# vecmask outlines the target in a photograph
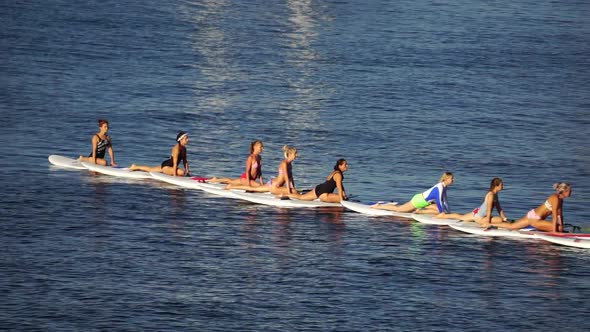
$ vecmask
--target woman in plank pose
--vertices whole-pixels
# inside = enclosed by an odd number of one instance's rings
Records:
[[[298,157],[297,148],[285,145],[284,145],[282,149],[283,150],[285,159],[279,164],[277,177],[272,179],[264,186],[260,186],[234,185],[230,183],[225,189],[239,189],[257,192],[266,192],[270,191],[272,194],[281,196],[296,193],[295,185],[292,173],[292,162]]]
[[[445,172],[440,178],[439,183],[422,193],[415,194],[411,200],[401,205],[397,205],[389,203],[384,204],[378,203],[372,206],[372,208],[395,211],[396,212],[410,212],[430,214],[450,213],[450,209],[448,205],[447,196],[448,187],[454,182],[454,175],[450,172]]]
[[[503,188],[503,179],[495,177],[491,180],[490,187],[483,200],[482,204],[471,212],[465,214],[449,213],[441,213],[436,216],[437,218],[448,219],[458,219],[464,221],[474,221],[483,226],[484,227],[488,227],[492,223],[498,223],[508,220],[501,206],[498,194]],[[492,212],[495,207],[501,216],[492,216]]]
[[[117,166],[114,157],[114,152],[112,146],[110,137],[107,133],[109,129],[109,125],[108,121],[103,119],[98,119],[99,132],[94,135],[91,140],[92,146],[92,151],[88,157],[79,156],[78,161],[92,163],[105,166],[109,165],[105,158],[105,152],[108,150],[111,162],[111,166]]]
[[[264,185],[262,174],[262,162],[260,154],[262,153],[264,148],[262,140],[256,140],[251,142],[250,147],[250,154],[246,161],[246,167],[245,171],[240,178],[220,178],[214,177],[207,181],[209,182],[216,183],[226,183],[224,184],[239,186],[239,185],[253,187],[258,187]]]
[[[180,131],[177,136],[176,140],[177,144],[173,147],[170,158],[164,161],[161,165],[152,167],[150,166],[142,166],[134,164],[130,165],[130,170],[134,171],[157,172],[175,176],[184,176],[189,174],[189,166],[187,158],[187,151],[186,146],[189,140],[188,134],[184,131]],[[184,169],[184,171],[177,166],[182,162]]]
[[[549,196],[544,203],[534,209],[532,209],[522,218],[512,223],[503,222],[499,224],[494,225],[498,227],[515,230],[530,226],[542,231],[553,232],[563,232],[564,221],[563,216],[563,200],[571,196],[572,189],[570,184],[561,182],[554,184],[555,193]],[[552,220],[550,221],[544,220],[551,215]]]
[[[344,178],[343,173],[348,170],[348,162],[344,159],[338,159],[333,170],[322,184],[316,186],[310,191],[302,195],[297,193],[293,193],[286,196],[301,200],[311,201],[317,199],[324,202],[334,203],[338,203],[344,200],[347,200],[347,195],[344,188],[343,183]],[[338,193],[333,193],[336,188],[338,189]]]

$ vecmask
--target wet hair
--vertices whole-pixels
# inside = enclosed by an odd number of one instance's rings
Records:
[[[447,172],[443,173],[439,181],[440,182],[442,182],[446,180],[451,177],[453,177],[453,173],[451,172]]]
[[[496,177],[491,180],[490,187],[489,191],[491,191],[497,186],[503,183],[503,180],[500,178]]]
[[[339,167],[340,166],[344,164],[345,162],[346,164],[346,160],[341,158],[342,159],[338,159],[334,167],[335,172],[336,171],[340,170]]]
[[[292,154],[296,154],[297,152],[297,148],[291,146],[285,145],[284,145],[282,149],[284,153],[284,157],[287,158],[288,158],[288,156]]]
[[[555,189],[557,194],[560,194],[566,191],[571,189],[571,185],[568,183],[562,182],[558,182],[553,184],[553,188]]]
[[[256,144],[261,144],[259,145],[263,146],[263,142],[260,140],[255,140],[251,142],[250,147],[250,153],[252,154],[254,152],[254,148]]]
[[[101,127],[102,127],[103,124],[107,124],[108,126],[109,122],[105,119],[98,119],[98,126]]]
[[[187,132],[183,131],[181,131],[177,134],[176,141],[179,142],[184,138],[184,137],[188,135]]]

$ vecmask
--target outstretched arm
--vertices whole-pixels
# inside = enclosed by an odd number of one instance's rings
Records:
[[[111,162],[111,166],[117,166],[116,161],[115,163],[114,152],[112,145],[110,137],[107,136],[108,144],[108,149]]]
[[[343,185],[342,176],[340,173],[337,173],[333,175],[333,177],[336,183],[341,201],[343,200],[347,200],[347,196]]]

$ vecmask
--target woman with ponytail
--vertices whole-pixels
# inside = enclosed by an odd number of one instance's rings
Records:
[[[525,227],[530,226],[542,231],[553,232],[563,232],[563,227],[564,223],[563,216],[563,200],[571,196],[571,184],[560,182],[554,184],[555,193],[549,196],[546,201],[536,208],[531,210],[522,218],[512,223],[507,223],[505,222],[494,225],[498,227],[509,229],[521,229]],[[544,220],[551,215],[552,220],[550,221]]]
[[[311,201],[317,199],[324,202],[337,203],[348,199],[343,184],[344,177],[342,174],[348,170],[348,162],[344,159],[338,159],[334,168],[334,169],[327,178],[325,182],[315,187],[310,191],[302,195],[295,193],[289,194],[288,197],[303,200]],[[335,189],[338,189],[338,193],[334,193]]]
[[[247,159],[245,171],[240,178],[220,178],[214,177],[207,182],[216,183],[224,183],[233,186],[240,186],[257,187],[265,185],[262,176],[262,161],[260,155],[264,149],[262,140],[253,140],[250,145],[250,154]]]
[[[397,212],[410,212],[432,214],[450,213],[450,210],[447,199],[447,192],[448,188],[454,181],[454,175],[450,172],[444,172],[438,183],[424,192],[415,194],[411,200],[401,205],[397,205],[390,203],[383,204],[379,203],[372,206],[372,208],[385,210],[389,210]]]
[[[496,177],[491,180],[490,187],[482,202],[482,204],[471,212],[465,214],[449,213],[441,213],[436,216],[437,218],[448,219],[458,219],[464,221],[474,221],[480,224],[484,227],[488,227],[492,223],[498,223],[508,220],[501,206],[498,194],[503,188],[503,183],[502,179]],[[495,207],[500,216],[492,216],[492,212]]]
[[[170,158],[164,161],[161,165],[152,167],[150,166],[144,166],[132,164],[129,169],[133,171],[158,172],[174,176],[184,176],[189,174],[189,166],[187,158],[187,151],[186,146],[189,140],[188,134],[181,130],[176,137],[176,144],[172,149]],[[184,170],[177,168],[182,161],[184,168]]]
[[[257,192],[270,192],[275,195],[288,195],[292,193],[296,193],[295,185],[292,173],[292,163],[298,156],[296,147],[284,145],[282,149],[284,154],[285,159],[279,164],[277,177],[270,180],[266,186],[258,186],[254,187],[245,185],[237,185],[229,184],[226,189],[239,189]]]

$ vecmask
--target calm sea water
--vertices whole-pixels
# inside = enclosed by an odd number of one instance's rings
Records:
[[[492,177],[501,176],[506,184],[501,200],[509,218],[519,218],[551,194],[554,181],[572,182],[574,195],[565,202],[565,220],[587,228],[590,196],[590,93],[590,4],[583,1],[552,2],[524,1],[133,1],[46,1],[7,1],[0,3],[0,107],[2,114],[0,157],[1,202],[0,225],[0,328],[10,330],[192,330],[196,331],[383,330],[587,330],[590,292],[590,252],[533,241],[482,238],[402,220],[372,218],[342,210],[288,210],[243,203],[152,181],[132,181],[49,167],[48,154],[87,155],[98,117],[109,119],[118,164],[158,164],[168,156],[178,130],[190,132],[189,160],[194,174],[236,176],[241,173],[251,140],[263,139],[265,175],[274,176],[284,143],[299,147],[300,157],[293,166],[298,187],[310,187],[324,180],[337,158],[345,157],[351,165],[344,182],[348,192],[361,201],[404,200],[436,183],[442,171],[453,171],[457,178],[448,196],[453,210],[465,213],[479,204]]]

